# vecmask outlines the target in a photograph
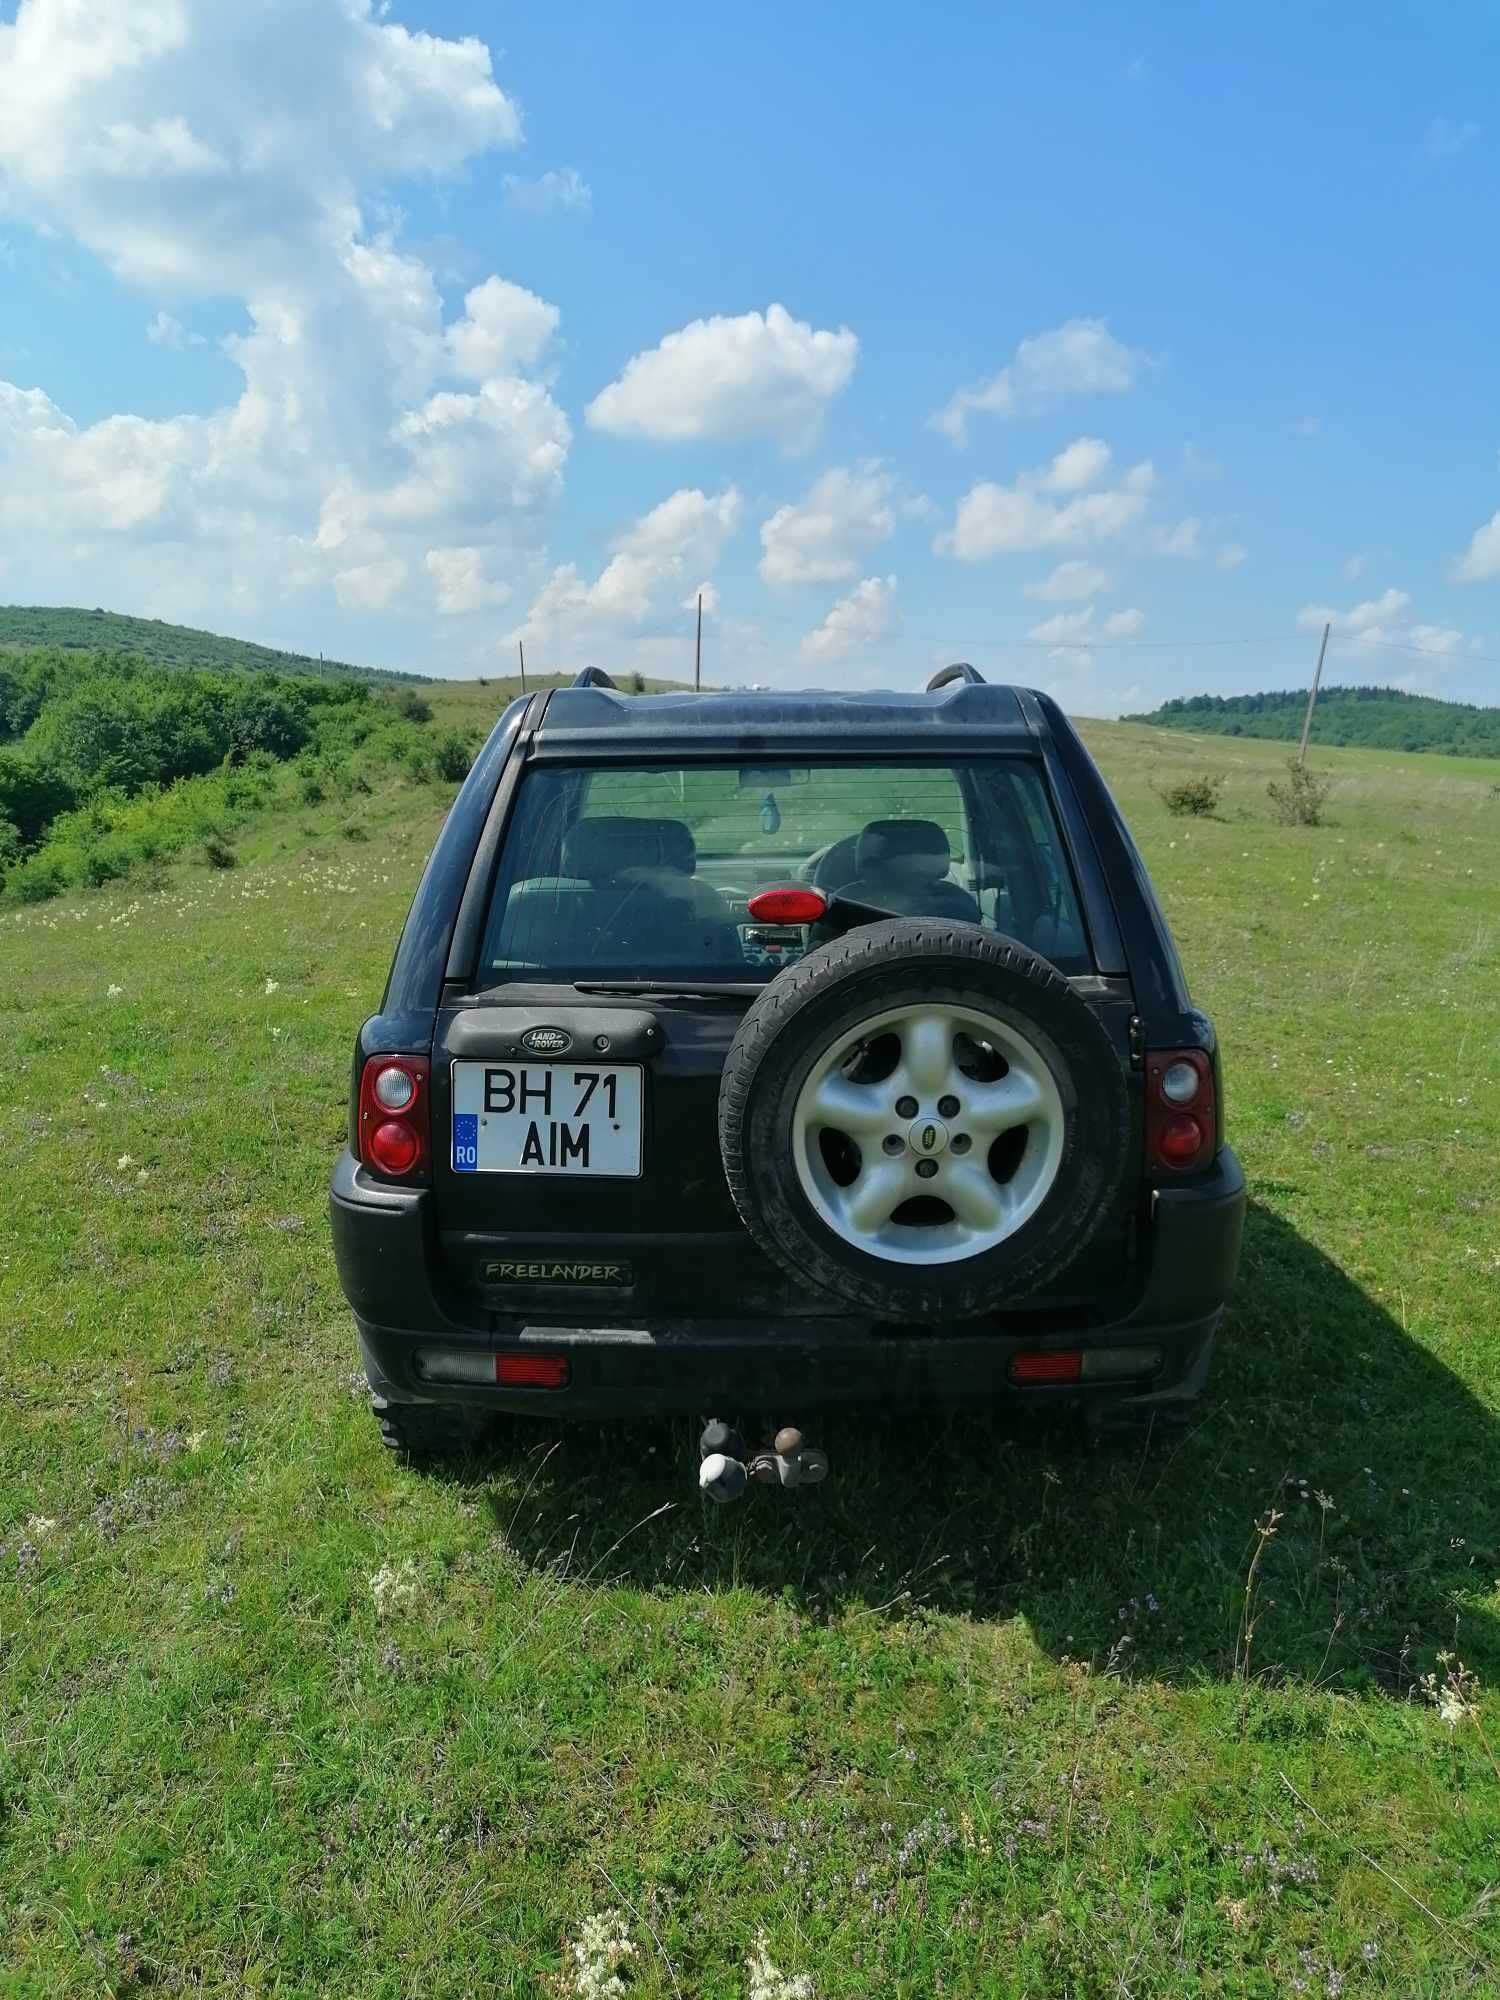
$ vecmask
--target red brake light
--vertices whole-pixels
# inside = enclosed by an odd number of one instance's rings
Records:
[[[361,1073],[358,1118],[358,1148],[361,1161],[385,1176],[412,1182],[426,1182],[430,1167],[430,1064],[426,1056],[394,1054],[368,1058]]]
[[[497,1355],[495,1363],[495,1380],[500,1385],[546,1388],[566,1387],[569,1377],[569,1365],[567,1356],[526,1352],[510,1352]]]
[[[1213,1063],[1201,1049],[1152,1051],[1146,1062],[1146,1135],[1149,1160],[1153,1166],[1177,1175],[1208,1164],[1217,1148],[1218,1116]]]
[[[1017,1353],[1012,1359],[1010,1369],[1012,1378],[1016,1383],[1037,1384],[1062,1384],[1078,1382],[1082,1374],[1082,1353],[1076,1350],[1054,1350]]]
[[[829,899],[818,889],[793,885],[768,888],[749,898],[748,910],[751,917],[758,922],[782,925],[799,925],[816,923],[825,915]]]

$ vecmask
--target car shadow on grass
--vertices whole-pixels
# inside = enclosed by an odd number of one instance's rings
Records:
[[[1327,1257],[1269,1207],[1251,1204],[1243,1269],[1205,1402],[1190,1434],[1166,1444],[1090,1446],[1075,1424],[990,1413],[835,1413],[807,1419],[809,1436],[830,1452],[828,1484],[800,1493],[753,1488],[739,1504],[715,1508],[696,1493],[696,1422],[518,1427],[483,1465],[471,1467],[510,1546],[528,1563],[582,1583],[664,1592],[738,1590],[777,1596],[817,1619],[861,1611],[888,1620],[947,1614],[987,1620],[1024,1619],[1043,1650],[1181,1681],[1238,1674],[1244,1664],[1248,1573],[1252,1671],[1307,1684],[1405,1692],[1449,1645],[1485,1677],[1500,1672],[1500,1632],[1484,1604],[1500,1568],[1500,1420]]]

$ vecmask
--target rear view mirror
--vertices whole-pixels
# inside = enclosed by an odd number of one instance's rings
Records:
[[[807,785],[810,781],[809,767],[741,767],[738,776],[739,787],[746,790],[764,790]]]

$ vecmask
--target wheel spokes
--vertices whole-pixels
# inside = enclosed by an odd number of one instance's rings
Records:
[[[981,1163],[959,1165],[950,1163],[934,1185],[962,1225],[978,1233],[991,1233],[999,1228],[1005,1216],[1005,1203],[1002,1191]]]
[[[950,1088],[954,1076],[953,1053],[953,1030],[950,1022],[938,1015],[923,1013],[908,1023],[902,1034],[902,1074],[920,1098],[935,1099]]]
[[[910,1190],[908,1173],[904,1163],[883,1161],[869,1167],[845,1194],[844,1211],[850,1226],[861,1234],[873,1234],[884,1226]]]
[[[824,1078],[818,1087],[812,1107],[818,1121],[834,1129],[855,1135],[873,1134],[888,1129],[892,1115],[881,1094],[871,1087],[854,1083],[837,1071]]]
[[[1035,1118],[1042,1112],[1046,1101],[1041,1086],[1034,1078],[1024,1071],[1013,1068],[1007,1076],[993,1084],[981,1085],[970,1083],[964,1092],[962,1122],[982,1131],[996,1134]]]

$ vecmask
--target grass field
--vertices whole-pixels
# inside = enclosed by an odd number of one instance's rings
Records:
[[[827,1425],[835,1477],[819,1491],[706,1512],[690,1486],[692,1426],[526,1433],[456,1478],[419,1477],[388,1462],[362,1401],[323,1218],[354,1025],[378,998],[396,931],[439,818],[431,789],[402,788],[247,829],[234,871],[182,865],[151,895],[125,887],[0,917],[0,1048],[12,1103],[0,1276],[0,1994],[505,1995],[608,1992],[609,1935],[628,1939],[618,1991],[695,2000],[962,1995],[1480,1995],[1500,1993],[1500,1055],[1500,765],[1326,752],[1338,782],[1323,829],[1273,826],[1264,790],[1282,747],[1090,724],[1227,1052],[1231,1127],[1255,1192],[1243,1277],[1200,1428],[1171,1451],[1091,1454],[1068,1429],[1035,1433],[973,1417]],[[1170,819],[1155,788],[1204,768],[1227,775],[1221,819]],[[444,724],[494,710],[496,687],[437,695]]]

